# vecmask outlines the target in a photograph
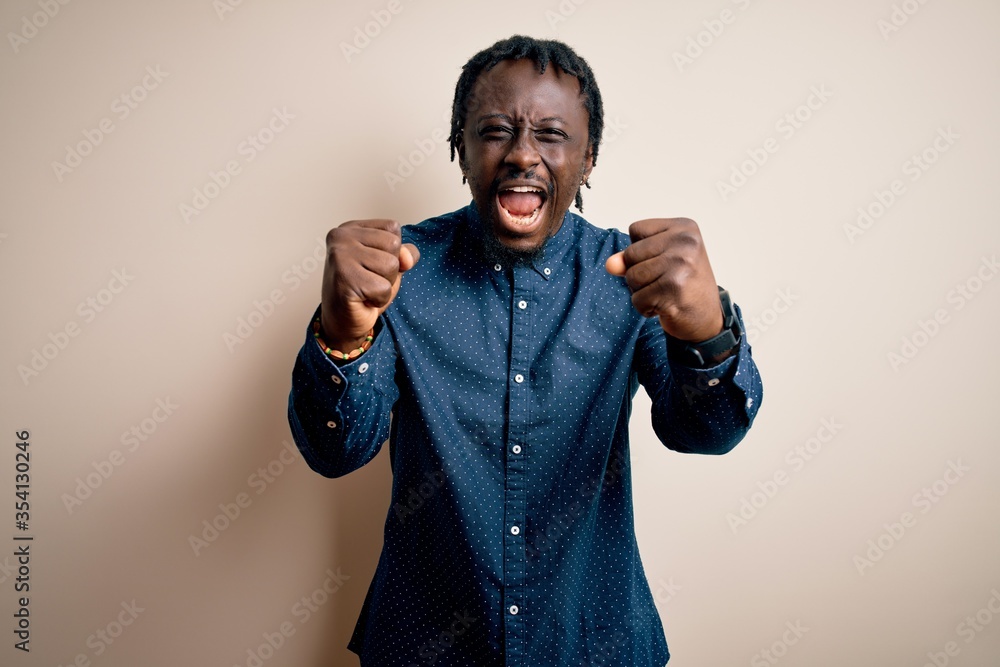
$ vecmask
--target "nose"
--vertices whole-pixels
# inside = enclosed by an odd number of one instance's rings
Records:
[[[526,128],[521,128],[516,135],[504,159],[504,163],[516,168],[519,172],[526,172],[540,163],[540,158],[535,141],[530,131]]]

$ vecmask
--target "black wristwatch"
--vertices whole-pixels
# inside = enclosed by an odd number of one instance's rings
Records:
[[[706,368],[722,361],[725,355],[739,345],[742,332],[733,304],[727,291],[720,286],[719,293],[723,318],[723,331],[712,338],[698,343],[683,341],[667,335],[668,352],[676,359],[686,365],[698,368]]]

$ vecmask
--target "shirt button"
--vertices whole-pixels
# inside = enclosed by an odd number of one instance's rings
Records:
[[[336,422],[331,420],[327,422],[327,426],[332,429],[336,428],[337,425]]]
[[[493,266],[494,270],[499,272],[500,271],[502,270],[502,265],[498,263]]]
[[[358,373],[361,374],[365,373],[369,368],[369,364],[367,363],[362,363],[358,368]]]
[[[551,269],[547,267],[543,269],[543,273],[547,276],[551,275]]]
[[[516,444],[514,445],[513,445],[511,449],[514,454],[520,454],[522,450],[521,446]]]
[[[746,407],[748,408],[752,407],[753,403],[753,399],[752,398],[748,398],[746,402]]]
[[[332,375],[331,378],[334,383],[339,385],[341,382],[341,378],[335,375]]]
[[[516,374],[514,378],[515,382],[520,384],[521,383],[522,383],[524,379],[523,375],[519,374]]]
[[[509,610],[510,614],[515,615],[519,612],[519,609],[517,605],[510,605]]]
[[[527,307],[527,302],[524,300],[522,300],[518,302],[518,307],[522,310],[526,309]]]
[[[518,535],[520,532],[519,526],[515,526],[517,525],[511,527],[510,532],[514,535]]]
[[[708,386],[713,387],[719,384],[720,380],[717,378],[713,378],[707,381]]]

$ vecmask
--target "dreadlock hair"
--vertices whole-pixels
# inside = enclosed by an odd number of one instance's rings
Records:
[[[592,159],[595,166],[604,125],[602,99],[593,73],[587,62],[565,43],[553,40],[541,40],[521,35],[516,35],[500,41],[476,54],[464,65],[456,86],[452,112],[450,143],[452,161],[454,161],[458,143],[463,132],[469,109],[469,100],[476,80],[483,71],[489,71],[503,60],[518,60],[528,58],[534,61],[540,74],[544,73],[550,62],[564,72],[577,77],[584,100],[584,105],[589,115],[588,141],[592,148]],[[579,188],[574,203],[582,213],[583,207],[582,194]]]

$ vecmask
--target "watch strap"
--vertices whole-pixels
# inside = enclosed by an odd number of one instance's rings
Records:
[[[695,343],[680,340],[667,335],[668,353],[672,356],[686,365],[698,368],[705,368],[720,362],[725,354],[738,346],[742,333],[732,302],[727,291],[719,286],[720,304],[723,315],[723,330],[715,336],[707,340]]]

